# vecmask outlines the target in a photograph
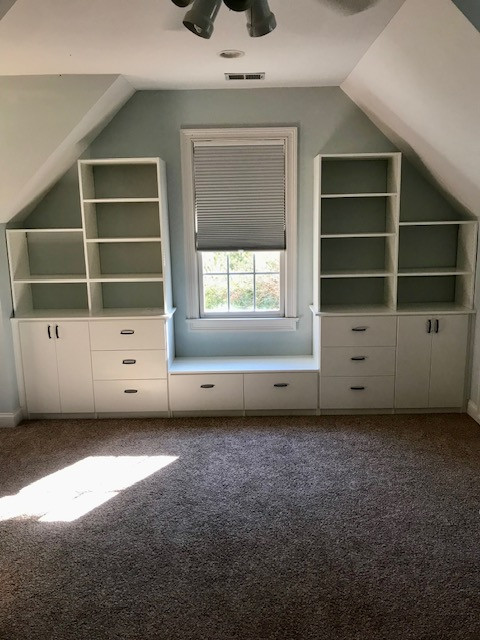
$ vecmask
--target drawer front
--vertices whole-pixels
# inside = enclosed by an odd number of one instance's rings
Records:
[[[326,347],[321,350],[321,375],[326,376],[389,376],[394,375],[395,369],[395,347],[365,347]]]
[[[314,372],[301,372],[299,373],[271,373],[245,374],[244,379],[245,403],[245,410],[317,409],[317,402],[318,374]]]
[[[365,316],[351,317],[339,317],[329,316],[321,319],[321,347],[344,346],[395,346],[396,342],[396,317]]]
[[[141,350],[137,351],[96,351],[92,352],[92,358],[93,376],[94,380],[114,380],[137,379],[151,379],[166,378],[167,374],[166,363],[166,352],[163,350]]]
[[[373,377],[321,377],[320,382],[320,409],[366,409],[393,408],[394,392],[394,376]]]
[[[95,406],[96,412],[161,412],[168,411],[168,393],[166,380],[108,380],[108,381],[94,381]]]
[[[91,347],[93,351],[106,350],[121,350],[125,349],[129,350],[142,349],[165,349],[165,330],[163,320],[150,319],[148,320],[129,320],[128,318],[124,320],[94,321],[90,321],[90,333]]]
[[[169,380],[170,404],[172,411],[194,411],[223,410],[243,410],[243,374],[203,374],[193,375],[171,375]]]

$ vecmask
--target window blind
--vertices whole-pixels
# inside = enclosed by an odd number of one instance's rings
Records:
[[[283,141],[255,141],[251,144],[223,141],[223,143],[195,143],[193,161],[194,173],[196,235],[196,246],[198,250],[285,250],[285,151]]]

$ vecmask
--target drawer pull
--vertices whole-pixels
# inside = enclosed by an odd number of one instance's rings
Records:
[[[132,365],[136,363],[136,360],[134,359],[124,359],[122,362],[122,364],[127,365]]]
[[[353,327],[352,330],[354,332],[363,332],[367,331],[368,327],[369,326],[360,326],[356,327]]]
[[[200,388],[207,389],[215,388],[213,387],[216,385],[212,384],[204,384],[200,385]]]
[[[356,391],[360,391],[365,390],[365,386],[351,386],[350,389]]]
[[[277,388],[284,388],[289,386],[289,383],[274,383],[274,385],[273,386]]]
[[[352,359],[350,360],[355,361],[364,361],[366,360],[366,356],[355,356],[350,358]]]
[[[125,388],[124,393],[130,394],[134,394],[138,392],[138,390],[136,389],[126,389]]]
[[[128,329],[123,329],[125,330],[121,330],[120,333],[122,335],[130,335],[134,334],[134,330]]]

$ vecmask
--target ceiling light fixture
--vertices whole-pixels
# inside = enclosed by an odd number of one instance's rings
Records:
[[[222,0],[171,0],[175,5],[184,8],[193,5],[185,15],[183,22],[184,26],[197,36],[207,39],[211,37],[214,27],[214,22],[222,4]],[[246,11],[247,15],[247,28],[248,32],[251,37],[260,37],[269,33],[275,29],[276,25],[275,17],[268,5],[268,0],[223,0],[223,3],[231,10],[238,12]]]

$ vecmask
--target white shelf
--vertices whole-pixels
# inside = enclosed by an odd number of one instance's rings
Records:
[[[86,283],[87,279],[85,274],[81,275],[72,275],[57,274],[53,275],[31,275],[24,277],[17,277],[13,279],[13,283],[47,283],[51,284],[56,283]]]
[[[86,238],[86,244],[119,243],[159,243],[162,241],[160,237],[121,237],[115,238],[116,237],[111,237],[107,238]]]
[[[388,197],[397,196],[399,192],[373,192],[369,193],[331,193],[333,194],[326,193],[321,195],[321,199],[342,198],[360,198],[383,197]]]
[[[159,197],[140,198],[136,197],[132,197],[130,198],[88,198],[83,200],[83,203],[88,204],[97,204],[120,203],[159,203]]]
[[[433,267],[431,268],[419,268],[399,269],[398,274],[399,277],[434,276],[448,276],[467,275],[473,273],[467,270],[455,268],[443,268]]]
[[[370,233],[366,232],[367,233],[346,234],[348,233],[330,234],[322,234],[320,237],[323,239],[331,239],[354,238],[364,238],[387,237],[395,237],[396,234],[392,233],[383,232],[379,233],[375,232]]]
[[[315,315],[321,316],[330,315],[382,315],[384,314],[388,315],[395,314],[395,310],[385,305],[324,305],[319,311],[314,311]]]
[[[308,355],[306,356],[266,356],[220,357],[175,358],[169,370],[169,374],[174,374],[235,373],[241,372],[245,373],[272,372],[318,371],[318,364],[313,356]]]
[[[7,229],[9,234],[22,233],[75,233],[82,233],[84,229],[80,228],[20,228]]]
[[[378,270],[369,270],[347,271],[324,271],[320,274],[320,278],[330,279],[333,278],[362,278],[385,277],[394,276],[393,272],[383,270],[382,268]]]
[[[164,279],[161,273],[145,273],[133,274],[127,273],[129,274],[102,274],[89,277],[91,282],[144,282],[148,281],[163,282]]]
[[[400,227],[405,226],[431,226],[454,225],[477,224],[477,222],[473,220],[439,220],[435,221],[400,221],[399,224]]]
[[[441,302],[439,303],[407,303],[399,304],[397,308],[397,313],[402,314],[421,315],[433,313],[449,314],[464,313],[475,314],[475,310],[453,302]]]

